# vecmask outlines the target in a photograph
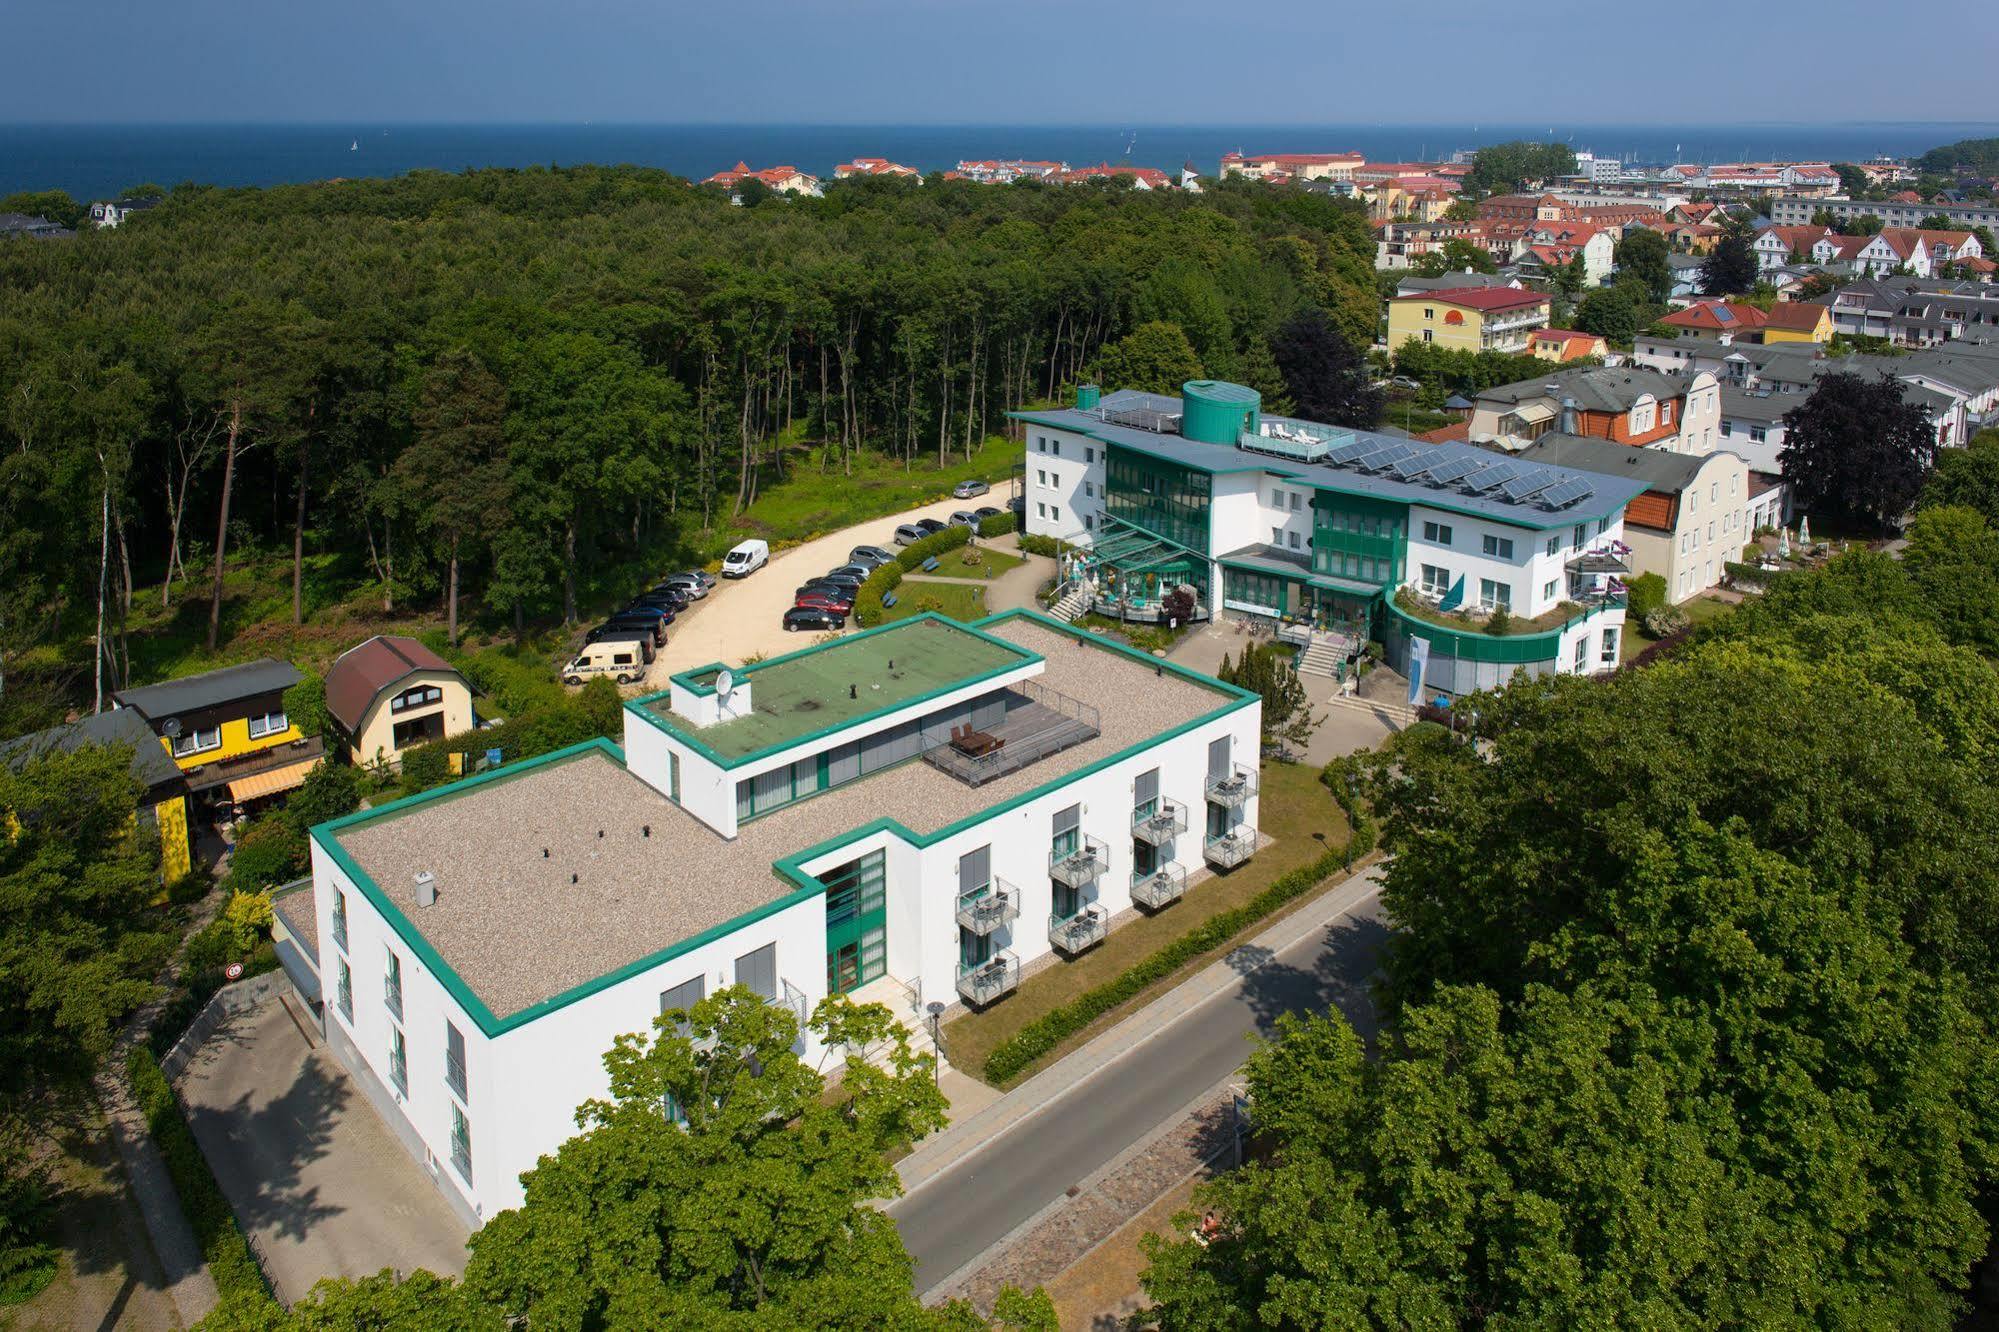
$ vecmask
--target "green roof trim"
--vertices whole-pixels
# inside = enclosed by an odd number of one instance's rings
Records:
[[[930,833],[918,833],[893,818],[881,818],[784,857],[773,864],[773,873],[794,886],[792,891],[729,920],[657,950],[505,1017],[497,1018],[340,844],[336,835],[342,829],[378,819],[415,805],[462,795],[479,786],[597,751],[624,765],[623,748],[602,737],[314,826],[310,834],[487,1038],[499,1036],[824,892],[825,884],[802,869],[802,864],[876,833],[888,832],[921,849],[1209,723],[1260,702],[1259,695],[1028,609],[1014,609],[967,624],[951,623],[989,637],[990,626],[1022,618],[1103,650],[1117,652],[1207,688],[1227,700],[1220,707]]]
[[[695,728],[670,713],[670,689],[640,696],[623,704],[626,709],[724,769],[732,769],[800,748],[840,732],[922,704],[943,695],[991,680],[1042,660],[1039,655],[962,622],[930,611],[742,667],[738,678],[754,681],[756,674],[888,634],[909,632],[913,626],[934,624],[971,637],[994,648],[1007,659],[998,664],[947,681],[935,687],[853,715],[839,717],[828,724],[742,753],[725,755],[703,735],[736,722],[722,722],[707,728]],[[717,663],[674,675],[671,680],[698,694],[713,694],[712,674],[723,668]]]

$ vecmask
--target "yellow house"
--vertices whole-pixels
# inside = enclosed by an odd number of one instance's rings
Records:
[[[1829,306],[1809,302],[1780,302],[1771,308],[1762,329],[1763,344],[1788,342],[1826,344],[1834,335],[1834,325]]]
[[[471,687],[459,673],[435,653],[411,637],[378,635],[341,654],[325,675],[327,709],[346,736],[354,763],[397,765],[405,748],[472,729],[474,723]]]
[[[160,841],[162,880],[170,883],[186,875],[193,865],[189,830],[187,780],[159,743],[157,737],[135,711],[115,709],[16,739],[0,747],[0,762],[17,767],[46,752],[75,750],[94,745],[122,745],[132,750],[132,774],[142,788],[137,809],[138,826]]]
[[[1549,324],[1550,299],[1545,293],[1506,287],[1456,288],[1397,297],[1389,302],[1388,347],[1396,350],[1411,341],[1476,352],[1492,351],[1517,354],[1529,352],[1532,335]]]
[[[295,789],[324,756],[323,739],[304,736],[285,714],[283,693],[302,678],[292,665],[265,658],[252,662],[116,693],[114,702],[142,718],[186,778],[189,792],[197,804],[231,802],[239,811]]]

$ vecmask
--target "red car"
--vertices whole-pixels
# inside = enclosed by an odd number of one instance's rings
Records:
[[[852,611],[853,599],[828,593],[800,595],[794,602],[794,608],[814,609],[827,611],[844,616]]]

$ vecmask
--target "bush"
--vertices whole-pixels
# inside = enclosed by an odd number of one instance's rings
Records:
[[[204,1254],[209,1271],[216,1284],[224,1314],[241,1316],[277,1310],[267,1283],[156,1059],[144,1048],[134,1048],[128,1055],[126,1068],[138,1110],[143,1115],[171,1175],[185,1213]]]
[[[462,775],[470,775],[487,749],[499,749],[503,762],[512,763],[546,754],[599,737],[618,737],[622,728],[622,699],[611,681],[599,677],[573,696],[562,692],[549,704],[482,729],[465,732],[404,751],[401,763],[402,793],[414,794],[454,779],[450,769],[450,754],[462,755]]]
[[[284,691],[282,698],[284,711],[289,722],[305,735],[328,735],[332,729],[331,716],[326,707],[324,682],[317,674],[307,670],[301,672],[301,679]]]
[[[1504,636],[1512,630],[1512,616],[1506,608],[1502,606],[1494,609],[1484,627],[1484,633],[1495,636]]]
[[[883,598],[901,584],[902,578],[902,567],[894,562],[876,568],[864,582],[856,596],[853,608],[853,617],[857,625],[864,628],[875,627],[881,623],[884,615]]]
[[[364,775],[356,768],[329,760],[323,762],[308,775],[304,783],[288,799],[283,807],[284,818],[302,835],[315,825],[350,814],[359,807]]]
[[[1024,552],[1054,558],[1076,548],[1055,538],[1039,534],[1023,534],[1019,538],[1020,547]]]
[[[1690,626],[1690,618],[1686,612],[1677,606],[1662,606],[1646,614],[1643,619],[1644,632],[1653,639],[1663,639]]]
[[[1356,823],[1345,847],[1330,850],[1311,863],[1288,872],[1244,905],[1216,915],[1122,972],[1118,976],[1037,1019],[996,1047],[982,1069],[987,1081],[997,1084],[1013,1079],[1095,1019],[1127,1001],[1197,957],[1226,943],[1230,938],[1306,892],[1356,856],[1364,855],[1374,844],[1373,825],[1362,816]],[[1345,803],[1352,798],[1335,788],[1333,793]]]
[[[971,537],[971,528],[953,524],[903,549],[897,554],[896,562],[904,572],[917,569],[926,559],[944,554],[965,545]]]
[[[986,517],[978,523],[977,533],[982,538],[995,538],[1015,532],[1017,527],[1017,516],[1009,509]]]
[[[274,811],[257,818],[237,837],[224,883],[233,892],[252,892],[283,884],[301,876],[309,865],[309,854],[305,837],[296,825],[281,811]]]
[[[1664,605],[1667,592],[1666,581],[1662,575],[1655,572],[1641,575],[1627,581],[1627,607],[1629,616],[1642,622],[1646,615]]]

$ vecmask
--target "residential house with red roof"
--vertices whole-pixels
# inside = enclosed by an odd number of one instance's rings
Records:
[[[835,179],[847,179],[857,177],[895,177],[920,178],[921,173],[914,168],[877,157],[860,157],[835,166]]]
[[[1357,152],[1246,154],[1238,150],[1224,154],[1220,161],[1219,175],[1223,177],[1234,174],[1260,180],[1294,179],[1298,180],[1319,179],[1352,180],[1356,170],[1366,163],[1365,155]]]
[[[1393,350],[1411,341],[1476,352],[1526,353],[1532,333],[1548,326],[1550,299],[1546,293],[1503,287],[1463,287],[1390,299],[1388,345]]]
[[[1835,234],[1829,227],[1806,225],[1802,226],[1771,226],[1760,231],[1750,245],[1757,259],[1759,270],[1766,271],[1792,263],[1795,255],[1810,260],[1815,246],[1822,240]]]
[[[1608,352],[1607,342],[1601,336],[1573,330],[1543,329],[1533,333],[1530,339],[1530,353],[1541,359],[1561,363],[1594,358],[1604,358]]]
[[[324,682],[327,711],[348,743],[350,755],[355,764],[398,766],[403,752],[416,745],[473,729],[472,687],[456,669],[413,637],[378,634],[343,653],[326,671]]]
[[[1079,167],[1055,173],[1050,179],[1056,183],[1079,184],[1098,179],[1127,178],[1131,180],[1135,188],[1142,190],[1157,190],[1173,188],[1177,182],[1173,176],[1164,171],[1154,168],[1102,162],[1094,166]]]
[[[746,179],[756,179],[774,192],[803,195],[817,195],[820,191],[820,184],[817,178],[790,165],[784,165],[758,170],[750,169],[745,162],[739,160],[735,167],[713,174],[700,183],[719,185],[734,192]]]

